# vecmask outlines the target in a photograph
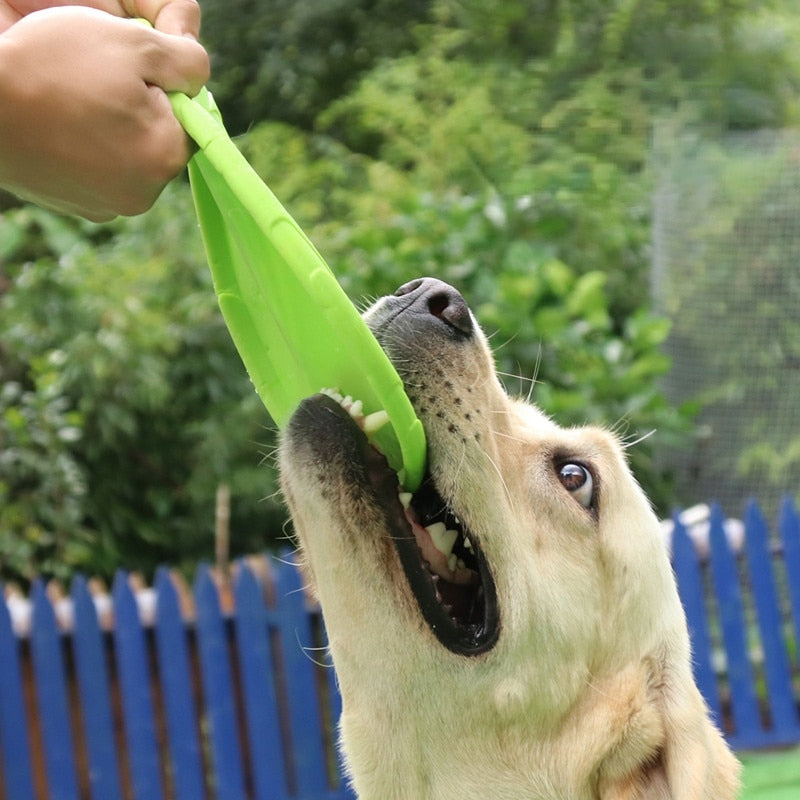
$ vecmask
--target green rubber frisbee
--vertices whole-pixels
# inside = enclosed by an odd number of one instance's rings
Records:
[[[395,369],[312,243],[244,158],[230,138],[210,93],[205,89],[194,99],[179,93],[169,95],[175,115],[199,148],[189,162],[188,171],[205,249],[223,317],[256,390],[279,429],[284,427],[301,400],[327,387],[361,401],[365,415],[384,409],[390,421],[373,436],[408,491],[418,488],[425,470],[426,443],[422,424],[416,416]]]

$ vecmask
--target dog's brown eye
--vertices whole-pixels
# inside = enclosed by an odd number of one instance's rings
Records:
[[[594,502],[594,481],[590,470],[581,464],[570,462],[561,465],[558,469],[559,478],[562,484],[584,508],[591,509]]]

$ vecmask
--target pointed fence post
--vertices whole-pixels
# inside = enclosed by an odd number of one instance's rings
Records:
[[[702,574],[699,559],[695,545],[675,513],[672,540],[672,563],[676,576],[679,594],[686,616],[691,639],[694,676],[700,690],[710,708],[716,724],[722,729],[723,723],[720,698],[716,675],[713,664],[713,649],[708,622],[708,610],[706,605]]]
[[[211,578],[207,567],[201,567],[196,575],[194,591],[197,610],[197,625],[198,645],[202,670],[202,682],[208,715],[211,748],[218,800],[245,800],[245,790],[242,754],[237,725],[236,705],[233,687],[228,641],[216,587]]]
[[[278,626],[281,652],[286,679],[291,731],[299,797],[323,797],[328,791],[328,764],[324,748],[322,726],[314,663],[305,648],[312,645],[311,628],[299,573],[294,565],[279,559],[274,563],[274,579],[276,602],[275,620]]]
[[[236,606],[235,629],[240,668],[256,800],[289,800],[289,766],[281,736],[280,714],[276,686],[275,661],[271,650],[270,631],[263,589],[244,562],[240,562],[234,588]]]
[[[181,616],[177,592],[167,569],[161,568],[157,572],[155,582],[157,594],[157,613],[155,627],[155,640],[158,654],[159,676],[164,703],[167,736],[174,796],[174,800],[201,800],[205,797],[204,776],[197,711],[192,689],[192,665],[190,660],[186,626]]]
[[[782,504],[779,527],[784,553],[784,560],[787,577],[787,588],[790,601],[794,626],[794,633],[796,641],[800,647],[800,516],[790,498],[785,498]]]
[[[0,760],[0,765],[5,785],[6,796],[18,800],[33,800],[34,795],[31,760],[28,748],[29,739],[19,655],[19,643],[12,629],[10,614],[3,598],[2,586],[0,586]]]
[[[72,639],[83,726],[83,737],[86,744],[90,793],[94,800],[119,800],[121,793],[112,718],[108,671],[106,667],[105,650],[94,604],[83,576],[78,576],[73,581],[71,594],[74,608],[74,621]]]
[[[719,507],[715,504],[712,508],[710,539],[710,558],[713,583],[717,601],[724,645],[726,650],[728,675],[735,728],[730,740],[738,747],[757,746],[762,740],[763,734],[747,640],[747,629],[735,556],[730,549],[724,529],[724,518]]]
[[[127,574],[119,570],[115,577],[112,592],[115,617],[114,638],[122,701],[125,731],[134,796],[138,800],[161,800],[163,796],[160,772],[160,760],[154,721],[154,709],[145,639],[139,616],[136,600],[128,582]]]
[[[746,514],[746,526],[745,549],[764,658],[764,668],[771,718],[771,729],[766,737],[772,745],[795,743],[800,735],[800,727],[793,689],[790,663],[783,634],[783,622],[769,543],[767,524],[756,502],[749,502]]]
[[[43,583],[37,579],[32,586],[32,599],[33,603],[31,641],[38,710],[43,742],[45,767],[50,797],[54,800],[78,800],[79,795],[68,701],[66,669],[61,637],[52,605],[47,597]]]

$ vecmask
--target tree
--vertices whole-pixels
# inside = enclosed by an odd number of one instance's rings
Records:
[[[25,208],[6,215],[3,226],[60,225],[64,236],[52,243],[53,255],[21,266],[11,288],[0,299],[0,318],[3,322],[0,406],[0,559],[3,573],[29,577],[36,571],[67,575],[77,568],[108,575],[119,565],[150,570],[159,562],[190,563],[213,552],[213,499],[218,482],[230,482],[236,497],[233,508],[234,546],[245,550],[261,547],[271,521],[270,506],[260,501],[274,492],[272,473],[258,464],[273,448],[268,417],[255,396],[219,315],[185,184],[176,184],[149,215],[113,225],[114,238],[91,247],[49,212]]]
[[[673,503],[670,477],[652,460],[652,452],[686,432],[689,409],[666,405],[658,385],[668,366],[659,348],[669,326],[648,313],[650,184],[647,166],[651,123],[665,109],[679,108],[700,124],[729,128],[793,119],[798,69],[788,38],[750,35],[771,28],[770,11],[745,0],[605,2],[582,0],[435,0],[398,4],[383,0],[266,4],[207,0],[204,30],[212,54],[213,88],[232,132],[249,131],[240,142],[249,159],[315,242],[355,302],[385,293],[420,274],[435,274],[461,288],[490,334],[510,389],[532,397],[563,423],[606,422],[631,441],[656,429],[658,438],[629,449],[636,471],[664,511]],[[186,186],[176,181],[149,215],[104,226],[67,222],[30,207],[11,207],[0,218],[0,559],[5,574],[108,572],[119,564],[148,571],[159,561],[190,562],[211,552],[212,502],[219,481],[232,484],[234,551],[246,552],[282,538],[283,511],[274,499],[273,433],[226,333],[216,307]]]

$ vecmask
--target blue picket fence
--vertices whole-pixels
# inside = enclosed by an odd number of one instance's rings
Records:
[[[16,635],[6,605],[0,601],[0,800],[60,799],[133,800],[352,800],[353,795],[342,779],[335,746],[335,723],[341,708],[333,670],[324,664],[324,632],[318,610],[307,603],[296,568],[282,559],[272,559],[267,579],[240,563],[233,581],[230,609],[207,567],[198,571],[191,594],[194,608],[188,620],[185,605],[166,569],[155,576],[156,614],[152,624],[145,624],[127,575],[119,573],[112,588],[114,623],[108,630],[101,622],[85,580],[77,578],[70,589],[70,622],[66,631],[41,583],[32,586],[30,632]],[[730,547],[719,508],[711,511],[708,553],[700,553],[682,524],[676,521],[672,537],[673,563],[690,626],[698,684],[733,747],[744,749],[800,743],[798,643],[800,639],[800,517],[792,504],[785,502],[774,536],[756,504],[748,506],[742,550]]]
[[[175,585],[165,570],[156,576],[157,615],[152,627],[141,625],[140,610],[125,574],[118,574],[113,587],[114,629],[103,631],[85,581],[77,578],[71,589],[72,624],[68,636],[59,627],[54,609],[41,584],[33,585],[31,632],[24,638],[14,635],[6,606],[0,601],[0,800],[42,798],[109,800],[204,800],[291,800],[354,800],[340,776],[333,730],[341,708],[332,668],[322,665],[324,638],[319,612],[307,604],[295,566],[275,559],[267,586],[241,564],[232,587],[235,614],[223,613],[217,586],[207,568],[199,571],[192,591],[195,609],[191,624],[183,618]]]
[[[788,499],[781,508],[776,535],[771,537],[767,522],[755,501],[748,504],[744,522],[745,533],[740,553],[730,547],[721,510],[715,506],[711,512],[708,558],[700,558],[683,525],[676,523],[672,546],[672,560],[692,639],[696,680],[716,719],[735,749],[752,749],[793,744],[800,740],[798,644],[800,640],[800,515]]]

